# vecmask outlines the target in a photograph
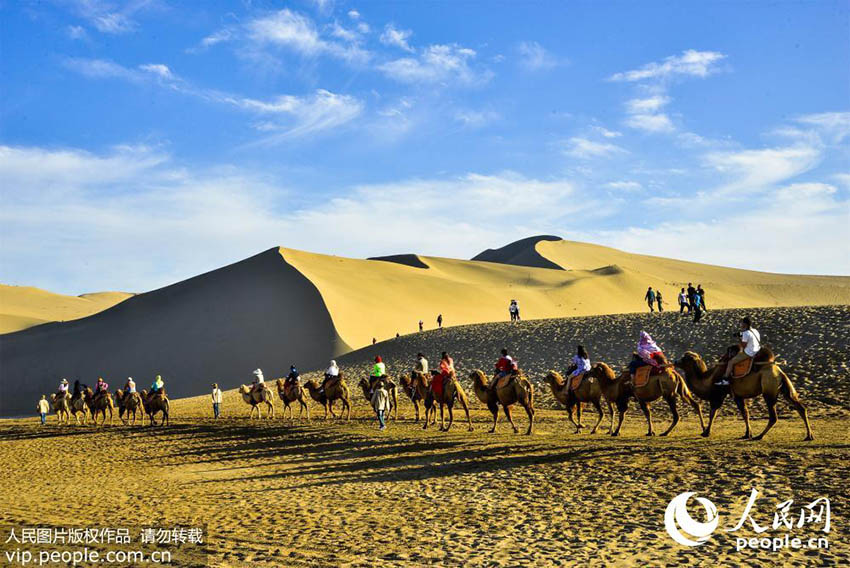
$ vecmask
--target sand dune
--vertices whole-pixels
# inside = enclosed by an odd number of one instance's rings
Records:
[[[146,384],[155,373],[163,374],[177,396],[204,392],[210,382],[247,381],[251,371],[259,365],[271,375],[281,375],[292,362],[304,369],[317,369],[330,358],[384,339],[415,332],[420,318],[431,330],[439,313],[447,326],[506,320],[509,299],[518,299],[524,319],[533,319],[645,311],[642,297],[647,285],[663,289],[670,308],[677,290],[691,280],[707,287],[710,308],[835,304],[850,304],[850,278],[767,274],[629,254],[600,246],[536,237],[482,254],[492,261],[471,261],[410,255],[373,260],[351,259],[276,247],[242,262],[152,292],[141,294],[88,318],[52,324],[0,336],[0,415],[28,410],[37,396],[50,391],[61,377],[92,382],[101,374],[114,384],[131,375]],[[509,262],[535,262],[542,258],[558,269],[518,266]]]
[[[0,285],[0,334],[17,331],[48,322],[73,320],[88,316],[113,306],[132,296],[134,294],[122,292],[105,292],[84,294],[79,296],[66,296],[31,287]]]

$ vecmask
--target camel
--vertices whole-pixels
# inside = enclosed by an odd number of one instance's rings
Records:
[[[424,406],[424,401],[430,388],[431,377],[418,371],[412,371],[410,376],[402,376],[400,380],[402,389],[410,399],[414,406],[415,410],[415,422],[418,422],[420,417],[419,402],[423,402]],[[434,411],[432,425],[436,420],[436,410]]]
[[[115,390],[115,399],[118,407],[119,417],[125,425],[128,424],[128,419],[132,413],[132,421],[131,426],[136,424],[137,413],[143,424],[145,412],[144,404],[141,397],[138,392],[126,393],[121,389]],[[126,411],[127,418],[123,417]]]
[[[705,429],[704,421],[700,406],[691,393],[684,378],[670,365],[665,365],[658,368],[660,372],[650,375],[646,384],[640,387],[632,386],[632,394],[637,401],[647,420],[648,430],[645,436],[655,436],[652,420],[650,403],[660,398],[666,400],[672,415],[672,420],[670,426],[660,436],[667,436],[676,426],[681,418],[678,412],[676,398],[680,397],[684,402],[692,406],[699,416],[701,428]],[[621,376],[623,380],[627,379],[630,371],[626,370]]]
[[[342,373],[339,374],[338,380],[327,385],[324,392],[320,392],[320,386],[313,378],[306,382],[304,386],[308,391],[313,399],[324,407],[325,411],[324,419],[327,419],[329,410],[332,417],[336,418],[336,414],[333,411],[332,405],[335,400],[341,400],[343,407],[342,411],[347,413],[346,420],[350,420],[351,411],[349,390],[342,377]]]
[[[493,391],[488,388],[488,381],[483,371],[476,369],[470,375],[477,398],[488,407],[493,416],[493,425],[489,432],[495,432],[498,416],[498,405],[502,405],[504,412],[515,433],[519,431],[513,420],[511,407],[518,403],[524,407],[529,419],[529,424],[526,435],[532,434],[534,417],[533,396],[533,387],[526,377],[520,372],[509,378],[501,386],[497,384]]]
[[[290,410],[290,419],[293,419],[293,412],[291,407],[291,403],[297,400],[300,404],[299,413],[299,420],[306,409],[307,420],[310,421],[310,416],[309,407],[304,400],[303,388],[299,385],[294,385],[294,388],[286,389],[283,379],[277,379],[276,384],[278,394],[284,405],[282,416],[285,420],[286,409]]]
[[[384,378],[386,387],[389,392],[390,408],[389,412],[387,412],[387,418],[389,418],[392,414],[394,419],[398,420],[398,407],[397,386],[395,382],[385,376]],[[367,403],[371,404],[371,396],[374,386],[377,381],[377,377],[364,377],[358,382],[358,386],[361,388]]]
[[[85,400],[84,393],[81,391],[78,395],[71,398],[69,405],[70,412],[75,417],[75,424],[80,425],[79,415],[82,415],[82,425],[86,425],[88,421],[88,407]]]
[[[260,405],[265,404],[269,410],[267,417],[272,420],[275,416],[275,408],[273,402],[272,393],[265,383],[261,383],[260,387],[255,390],[248,386],[244,385],[240,385],[239,392],[241,394],[243,401],[251,406],[249,419],[253,418],[254,411],[256,410],[258,419],[262,419]]]
[[[584,426],[582,422],[582,403],[589,402],[593,405],[598,414],[598,420],[589,433],[595,434],[603,418],[603,413],[600,401],[602,397],[602,388],[599,381],[586,376],[575,391],[570,388],[571,377],[564,379],[561,374],[551,369],[544,380],[550,385],[553,395],[558,402],[565,406],[569,417],[576,429],[575,433],[579,433]],[[577,420],[573,416],[574,407]]]
[[[708,436],[712,421],[728,390],[731,393],[745,423],[745,432],[741,439],[760,440],[768,433],[778,420],[776,405],[780,393],[798,413],[805,424],[806,434],[804,441],[814,440],[806,408],[802,403],[797,392],[786,373],[780,368],[769,348],[763,347],[761,352],[757,354],[750,373],[738,379],[732,379],[729,387],[717,387],[713,384],[715,377],[725,372],[725,364],[721,363],[709,370],[701,357],[696,352],[686,352],[676,364],[685,371],[685,376],[693,384],[697,393],[704,392],[707,396],[697,395],[710,401],[711,407],[708,426],[704,429],[703,436]],[[762,395],[769,412],[768,423],[763,431],[753,438],[751,432],[749,418],[749,400]],[[711,393],[719,390],[723,395]]]
[[[602,393],[605,398],[610,418],[609,435],[614,436],[619,436],[631,394],[631,389],[625,382],[627,375],[616,376],[613,370],[603,362],[596,362],[585,375],[585,379],[592,378],[599,383]],[[618,423],[615,430],[614,426],[614,405],[618,410]]]
[[[435,419],[430,423],[434,424],[436,420],[436,406],[439,405],[441,422],[440,431],[448,432],[453,424],[453,408],[455,401],[459,401],[465,412],[468,422],[468,432],[474,430],[471,420],[468,397],[457,380],[456,374],[453,370],[447,379],[444,380],[442,392],[439,396],[431,387],[424,398],[425,413],[425,424],[423,429],[427,429],[429,422],[429,415],[433,415]],[[448,407],[449,419],[449,423],[446,427],[444,420],[444,407]],[[431,383],[433,388],[433,379],[441,373],[433,369]]]
[[[145,412],[149,415],[150,426],[157,425],[154,418],[157,413],[162,412],[162,419],[159,425],[167,425],[169,422],[169,399],[162,390],[150,394],[144,389],[141,393],[141,399]]]
[[[110,425],[113,425],[113,419],[114,405],[111,395],[107,392],[94,396],[91,388],[87,387],[84,389],[85,402],[91,412],[93,424],[97,425],[97,416],[99,413],[103,415],[101,425],[105,424],[107,409],[109,412]]]
[[[51,401],[52,407],[57,416],[58,422],[60,424],[69,424],[70,420],[70,409],[69,396],[66,391],[60,398],[55,393],[51,394]]]

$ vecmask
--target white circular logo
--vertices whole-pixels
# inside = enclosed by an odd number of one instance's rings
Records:
[[[678,543],[685,546],[698,546],[705,543],[716,529],[719,522],[716,507],[710,500],[700,497],[695,498],[705,508],[706,522],[697,522],[690,515],[687,509],[688,500],[696,493],[692,492],[684,492],[673,498],[666,509],[665,516],[665,527],[670,537]]]

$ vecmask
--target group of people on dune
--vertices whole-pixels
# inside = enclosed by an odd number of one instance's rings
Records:
[[[50,410],[52,401],[54,406],[58,406],[65,398],[70,403],[82,399],[91,410],[102,398],[112,396],[109,391],[109,384],[99,376],[92,390],[85,384],[81,383],[79,379],[75,380],[73,390],[69,393],[69,382],[65,377],[60,380],[57,390],[48,402],[46,395],[42,395],[37,405],[37,410],[41,417],[42,424],[46,424],[46,415]],[[156,376],[151,385],[150,391],[144,399],[137,390],[136,383],[132,377],[128,377],[123,388],[115,392],[115,400],[120,404],[131,398],[138,396],[142,404],[147,404],[153,397],[160,396],[165,397],[165,383],[160,374]]]
[[[689,282],[687,288],[682,287],[677,297],[680,310],[679,314],[684,314],[686,309],[688,314],[694,313],[694,322],[699,322],[703,314],[707,310],[705,302],[705,291],[700,283],[696,288]],[[657,312],[664,312],[664,304],[662,292],[658,289],[654,289],[650,286],[645,294],[644,301],[646,301],[651,313],[655,311],[657,306]]]

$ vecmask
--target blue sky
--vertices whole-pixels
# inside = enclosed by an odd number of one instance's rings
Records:
[[[279,245],[351,257],[410,252],[462,258],[531,234],[551,233],[631,251],[769,271],[850,274],[850,6],[847,2],[765,3],[542,2],[538,3],[424,2],[113,2],[71,1],[5,3],[2,7],[0,139],[0,281],[72,293],[106,289],[146,291]]]

